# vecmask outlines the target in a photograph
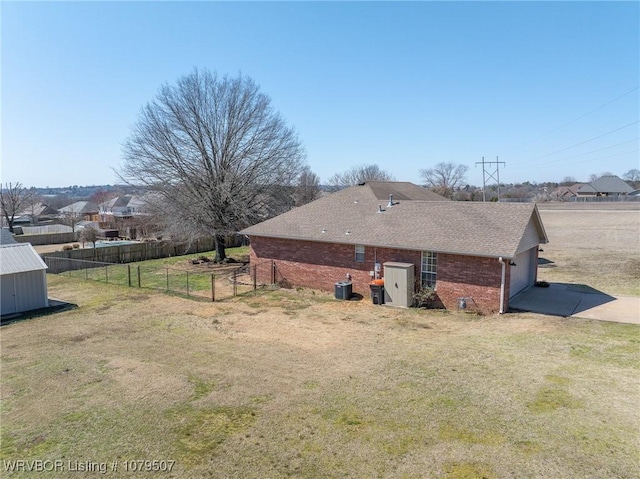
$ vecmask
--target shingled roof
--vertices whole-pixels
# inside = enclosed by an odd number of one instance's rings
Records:
[[[593,182],[582,187],[576,192],[579,194],[595,194],[599,193],[604,194],[628,194],[633,192],[633,188],[631,186],[616,175],[607,175],[599,178]]]
[[[346,244],[358,244],[375,247],[395,248],[481,256],[513,258],[520,251],[522,239],[529,230],[528,226],[532,223],[540,243],[547,243],[547,237],[535,204],[454,202],[411,183],[381,182],[371,182],[345,189],[248,228],[240,232],[247,235]],[[389,194],[393,194],[394,206],[388,206]]]

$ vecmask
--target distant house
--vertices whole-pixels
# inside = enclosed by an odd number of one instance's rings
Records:
[[[613,175],[607,175],[599,178],[593,182],[583,186],[577,190],[577,198],[594,197],[624,196],[633,192],[633,188],[623,180],[617,176]]]
[[[408,288],[398,296],[405,297],[421,287],[433,287],[441,304],[451,310],[465,304],[485,312],[503,312],[508,309],[509,299],[533,284],[537,278],[538,245],[548,241],[536,204],[527,203],[489,203],[453,202],[411,183],[387,182],[368,182],[361,185],[347,188],[241,231],[251,238],[250,262],[255,267],[258,281],[265,282],[282,281],[293,286],[302,286],[332,291],[337,283],[350,279],[353,291],[368,297],[372,279],[385,275],[385,297],[394,300],[397,288]]]
[[[19,213],[19,223],[26,224],[37,225],[44,222],[50,222],[56,219],[59,215],[59,211],[56,209],[46,204],[40,202],[32,205]]]
[[[586,184],[583,183],[577,183],[570,186],[562,186],[558,187],[555,191],[551,193],[551,199],[558,201],[572,201],[576,198],[578,194],[578,190]]]
[[[132,195],[122,195],[112,199],[99,205],[99,219],[103,226],[106,227],[117,229],[125,236],[134,238],[144,234],[145,219],[142,217],[147,215],[147,201],[149,192],[143,197]]]
[[[132,209],[128,206],[133,197],[132,195],[121,195],[104,202],[99,205],[100,220],[103,222],[108,222],[112,221],[113,217],[131,217],[133,213]]]
[[[59,209],[60,216],[63,217],[70,216],[74,216],[82,220],[98,220],[97,216],[99,212],[99,207],[95,203],[88,201],[79,201]]]
[[[47,266],[30,243],[14,244],[5,244],[0,245],[0,291],[1,315],[5,315],[43,308],[49,306],[47,290],[46,270]]]

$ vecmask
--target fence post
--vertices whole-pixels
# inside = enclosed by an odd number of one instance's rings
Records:
[[[215,302],[215,278],[214,274],[211,274],[211,292],[212,302]]]
[[[169,269],[167,266],[166,271],[166,290],[168,293],[169,289]]]
[[[186,271],[186,282],[187,296],[189,296],[189,271]]]
[[[131,271],[130,264],[127,265],[128,273],[128,286],[131,287]]]
[[[107,285],[109,283],[108,278],[108,266],[105,266],[105,277]]]
[[[257,290],[257,265],[253,267],[253,288],[254,292]]]
[[[85,279],[88,280],[88,268],[85,268]]]
[[[140,267],[138,264],[137,268],[137,272],[138,286],[140,289],[141,285],[141,276]]]
[[[236,269],[233,273],[233,293],[234,297],[237,296],[237,271]]]
[[[276,275],[275,270],[275,261],[273,260],[271,260],[271,284],[275,284],[275,279]]]

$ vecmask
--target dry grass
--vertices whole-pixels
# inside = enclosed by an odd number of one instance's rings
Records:
[[[610,209],[586,209],[581,203],[582,208],[564,209],[541,206],[540,213],[550,241],[549,245],[544,245],[540,257],[553,262],[539,270],[539,279],[556,282],[566,282],[583,283],[610,294],[640,296],[640,210],[634,209],[613,210],[611,205],[606,205]],[[571,208],[570,204],[564,208]]]
[[[4,476],[7,461],[17,459],[114,462],[135,459],[176,460],[172,473],[144,473],[144,477],[240,477],[244,478],[315,477],[468,478],[639,477],[640,328],[635,325],[609,323],[526,314],[483,317],[464,314],[373,307],[368,301],[340,302],[328,295],[306,290],[271,291],[215,303],[203,303],[150,291],[85,281],[66,277],[50,277],[50,295],[77,303],[79,309],[10,324],[1,329],[2,402],[0,464]],[[551,219],[546,227],[555,246],[544,249],[555,260],[562,251]],[[109,477],[130,477],[121,464]],[[41,473],[37,477],[69,477],[73,474]],[[34,473],[22,472],[14,477],[33,477]]]

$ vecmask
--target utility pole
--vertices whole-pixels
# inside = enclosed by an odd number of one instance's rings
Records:
[[[477,165],[481,163],[483,170],[483,202],[487,201],[486,200],[486,186],[487,178],[496,181],[497,185],[498,193],[498,202],[500,199],[500,191],[499,168],[500,164],[506,167],[506,163],[498,161],[498,157],[496,157],[496,161],[485,161],[485,157],[482,157],[482,161],[474,163]],[[495,169],[494,169],[492,165],[495,165]]]

